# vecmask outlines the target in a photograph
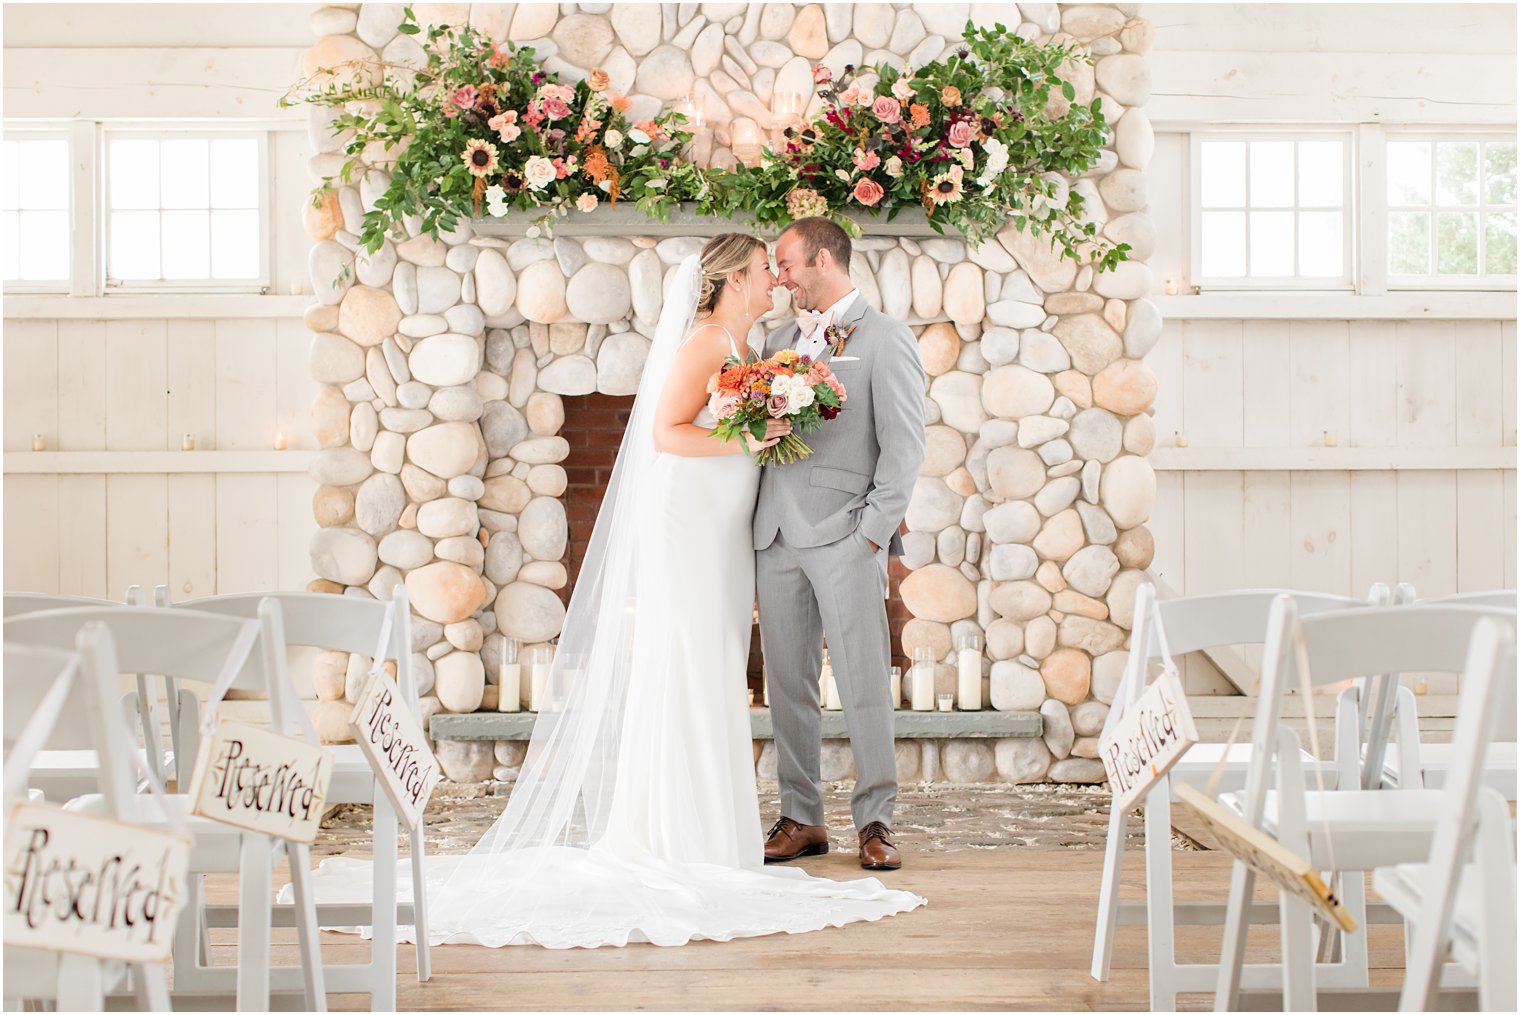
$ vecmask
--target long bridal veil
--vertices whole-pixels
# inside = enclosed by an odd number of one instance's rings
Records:
[[[499,917],[503,897],[482,887],[532,884],[534,868],[555,855],[554,847],[588,848],[606,829],[617,779],[625,709],[632,668],[636,622],[643,621],[646,637],[653,637],[663,604],[636,600],[640,540],[637,501],[654,458],[653,423],[663,384],[694,321],[701,271],[699,255],[684,258],[667,280],[662,311],[615,464],[568,607],[543,706],[536,721],[521,772],[503,813],[457,868],[432,903],[434,925],[441,932],[476,925],[480,907]]]

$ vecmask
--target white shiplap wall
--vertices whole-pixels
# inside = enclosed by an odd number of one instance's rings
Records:
[[[270,128],[271,296],[160,297],[13,297],[6,300],[4,328],[4,587],[120,598],[129,584],[168,584],[175,599],[221,592],[301,588],[308,581],[312,483],[302,468],[313,447],[306,420],[313,393],[300,311],[306,300],[280,296],[305,279],[306,235],[300,221],[310,148],[301,111],[277,109],[276,100],[298,77],[314,5],[73,5],[10,5],[5,8],[5,115],[16,121],[88,118],[107,124],[192,118]],[[288,459],[272,454],[274,434],[288,437]],[[32,434],[45,434],[48,454],[31,453]],[[184,433],[195,434],[197,452],[180,452]]]

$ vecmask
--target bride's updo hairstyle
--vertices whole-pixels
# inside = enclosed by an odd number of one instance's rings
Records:
[[[703,247],[701,253],[701,276],[696,309],[699,315],[712,314],[728,274],[748,271],[755,249],[765,250],[764,242],[749,233],[725,233],[712,238]]]

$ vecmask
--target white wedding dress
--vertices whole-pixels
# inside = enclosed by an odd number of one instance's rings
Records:
[[[636,546],[613,546],[587,594],[602,599],[592,628],[603,645],[570,652],[568,705],[561,714],[543,713],[507,812],[467,857],[427,857],[431,940],[435,943],[536,944],[551,948],[594,947],[644,941],[660,945],[810,931],[907,912],[926,901],[908,892],[888,889],[874,877],[836,883],[789,867],[765,867],[745,681],[755,593],[751,524],[760,471],[745,454],[695,458],[653,453],[635,469],[625,443],[619,462],[623,483],[609,490],[603,509],[628,512],[603,531],[636,539]],[[315,876],[321,902],[368,900],[369,862],[337,857],[324,862]],[[642,439],[658,378],[648,392],[642,386],[626,440]],[[657,337],[648,370],[664,370],[676,346]],[[579,616],[573,599],[559,656],[564,658]],[[711,429],[715,422],[704,407],[693,423]],[[620,584],[631,586],[625,599],[614,594]],[[694,257],[678,270],[695,273]],[[403,874],[400,897],[411,897]]]

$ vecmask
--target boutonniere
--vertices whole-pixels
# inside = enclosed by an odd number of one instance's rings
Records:
[[[842,329],[838,324],[831,324],[824,330],[824,336],[831,349],[831,355],[836,356],[842,354],[848,339],[858,325],[858,322]]]

